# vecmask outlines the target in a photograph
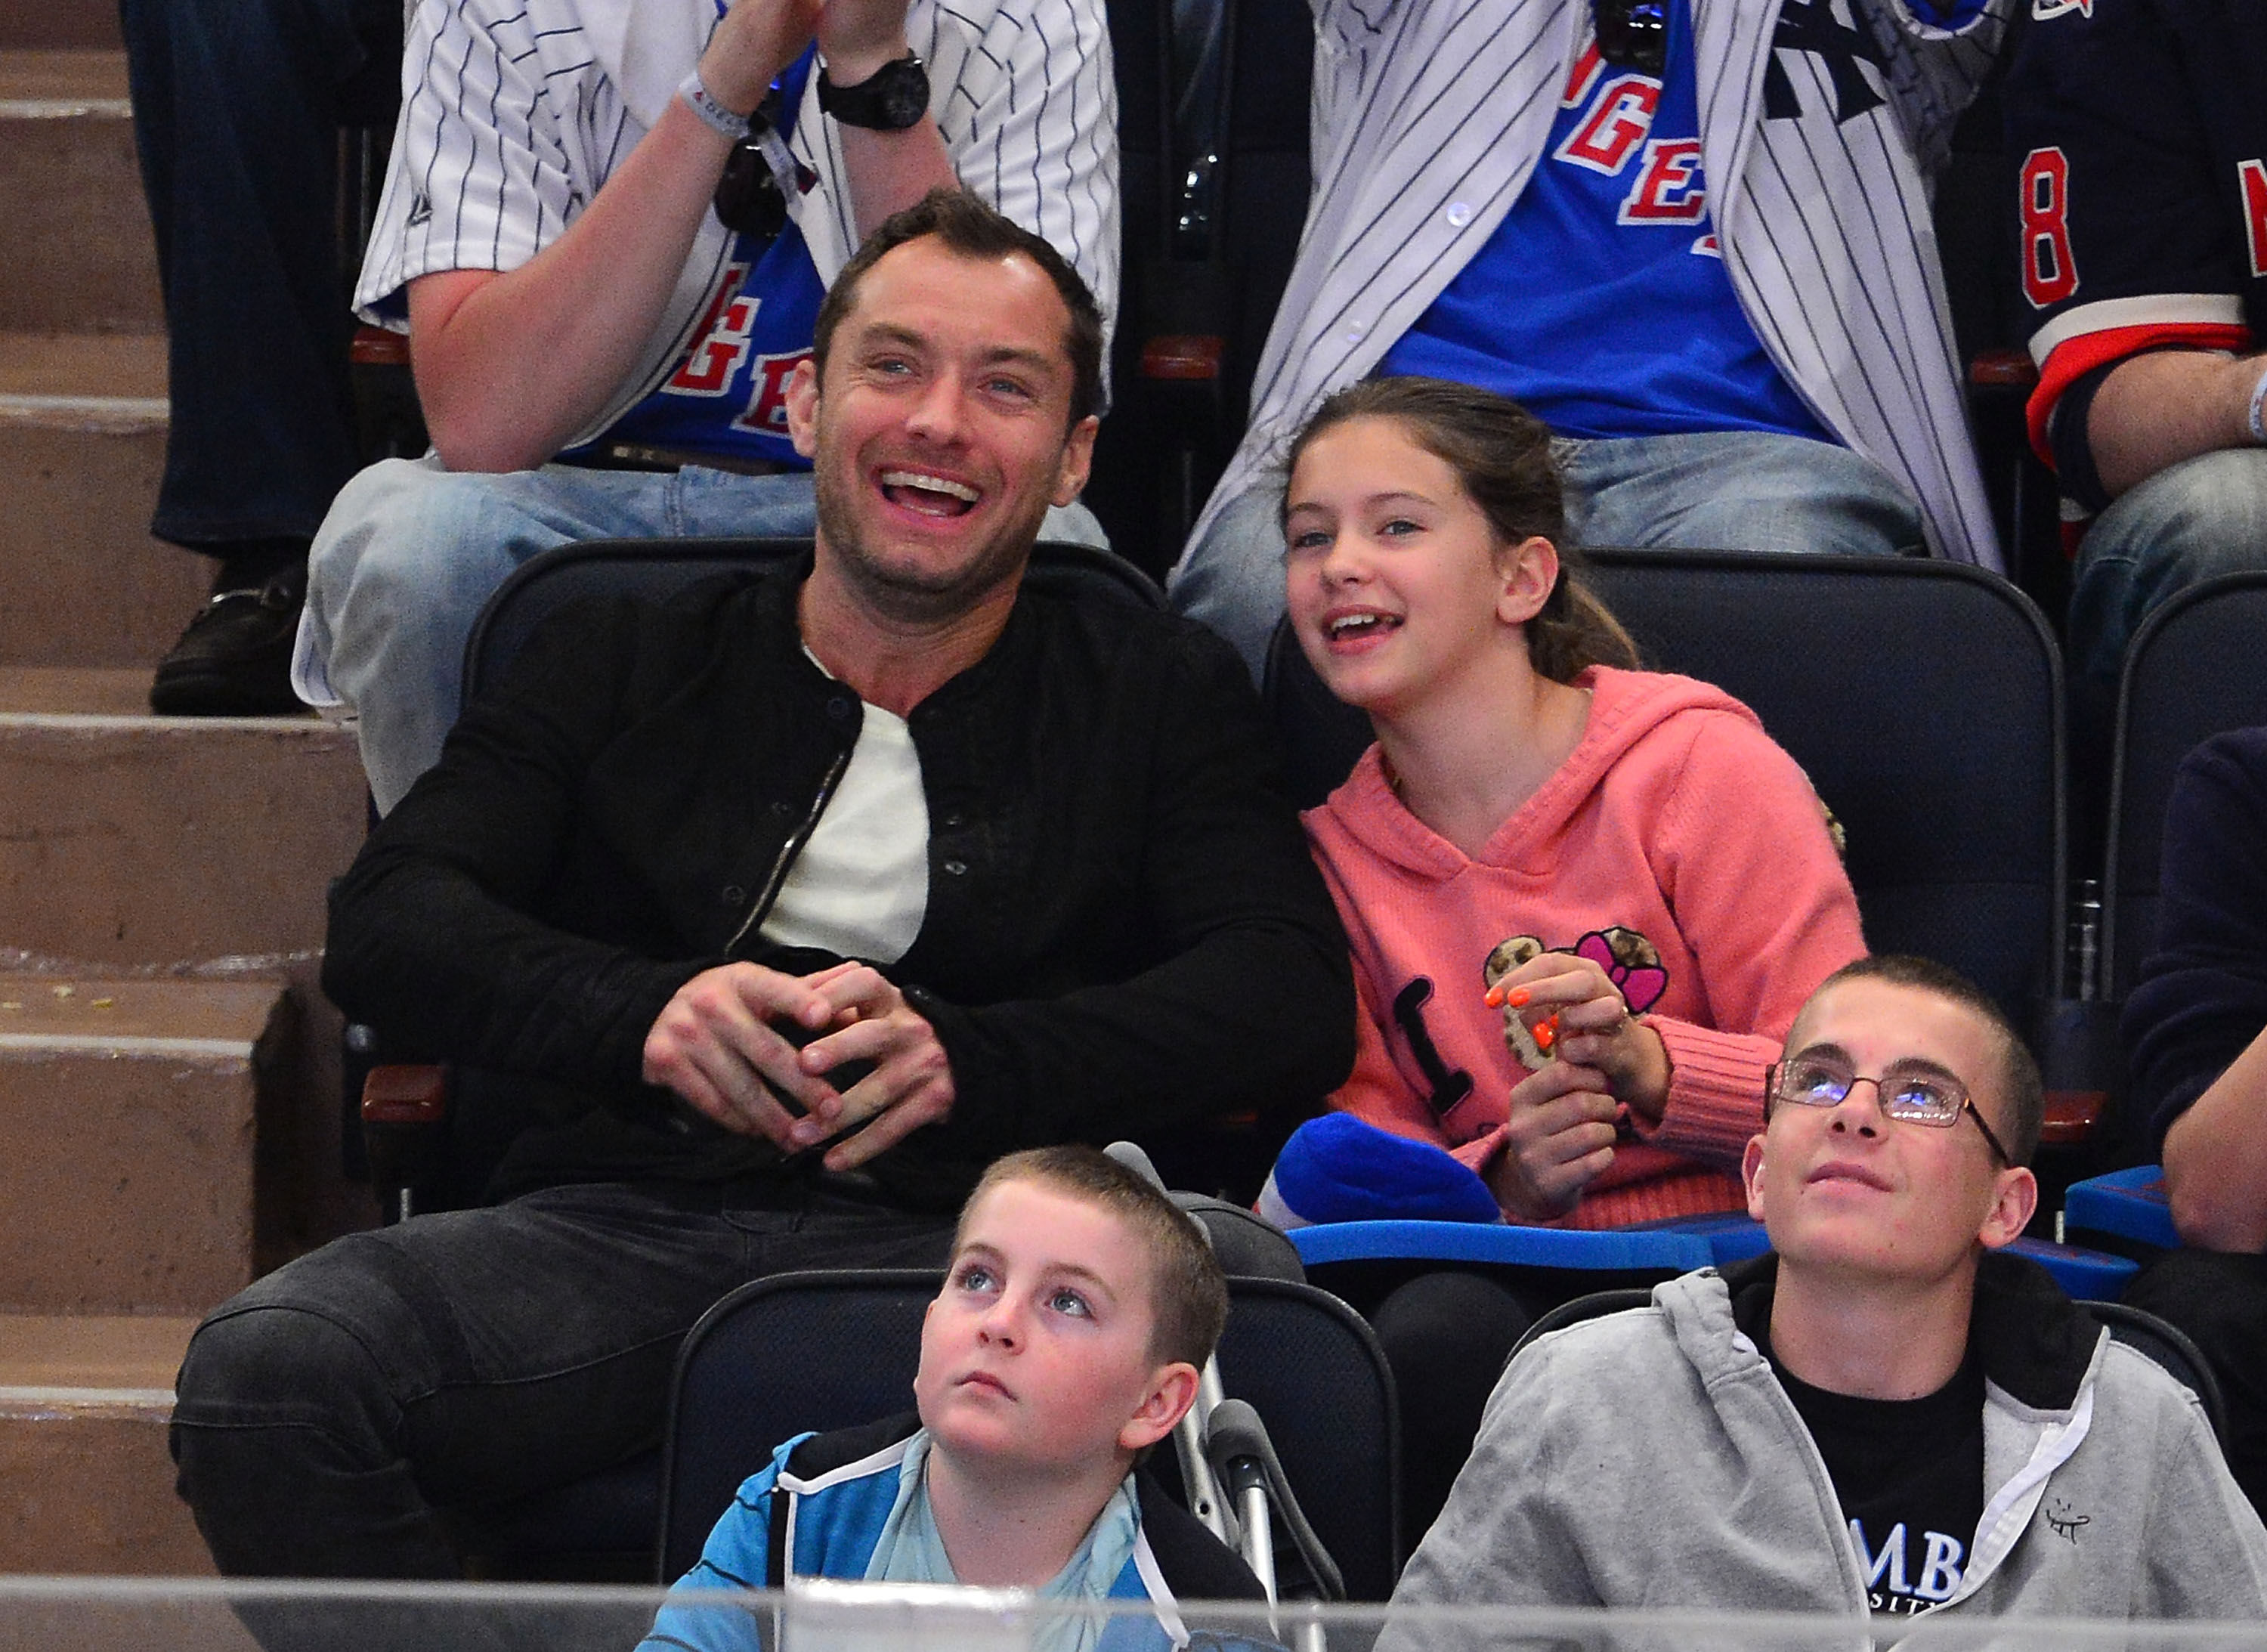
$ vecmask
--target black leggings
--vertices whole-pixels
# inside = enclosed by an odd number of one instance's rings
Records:
[[[1368,1316],[1395,1377],[1402,1429],[1402,1524],[1405,1546],[1412,1550],[1439,1515],[1474,1443],[1486,1403],[1513,1348],[1544,1304],[1530,1303],[1496,1280],[1471,1273],[1443,1271],[1422,1274],[1393,1289]]]
[[[2182,1248],[2153,1259],[2124,1291],[2123,1299],[2171,1323],[2194,1340],[2218,1380],[2225,1404],[2227,1428],[2223,1445],[2229,1467],[2255,1507],[2267,1511],[2267,1257]]]

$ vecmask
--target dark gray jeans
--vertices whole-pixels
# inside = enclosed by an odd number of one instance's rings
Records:
[[[195,1333],[180,1374],[172,1440],[180,1489],[222,1573],[246,1576],[446,1578],[461,1575],[435,1509],[476,1506],[561,1486],[627,1458],[657,1441],[677,1347],[701,1313],[723,1295],[751,1279],[805,1267],[942,1267],[949,1256],[950,1218],[910,1215],[808,1185],[767,1182],[706,1186],[611,1184],[547,1189],[495,1208],[435,1215],[338,1240],[264,1278],[214,1311]]]

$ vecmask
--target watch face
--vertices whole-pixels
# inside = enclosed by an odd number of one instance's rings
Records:
[[[823,77],[820,84],[821,106],[843,123],[877,129],[901,130],[916,124],[926,113],[930,91],[925,67],[918,57],[910,55],[887,64],[864,82],[851,87],[837,87]]]
[[[929,89],[925,71],[918,62],[901,62],[889,65],[876,84],[877,113],[885,125],[898,128],[908,128],[919,121],[927,111]]]

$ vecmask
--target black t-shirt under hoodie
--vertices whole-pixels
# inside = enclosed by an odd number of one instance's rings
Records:
[[[1875,1616],[1907,1617],[1949,1598],[1958,1590],[1984,1505],[1984,1379],[1981,1363],[1972,1346],[1951,1380],[1931,1394],[1908,1400],[1882,1400],[1837,1394],[1806,1384],[1786,1369],[1769,1344],[1766,1294],[1758,1292],[1765,1310],[1759,1324],[1741,1325],[1765,1355],[1820,1452],[1850,1528]]]

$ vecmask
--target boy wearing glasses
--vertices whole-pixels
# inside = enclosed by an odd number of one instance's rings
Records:
[[[1472,1458],[1397,1590],[1396,1601],[1843,1612],[1901,1618],[1932,1612],[2125,1618],[2255,1618],[2267,1611],[2267,1533],[2229,1475],[2194,1397],[2144,1356],[2111,1340],[2031,1263],[1992,1254],[2022,1231],[2038,1197],[2029,1169],[2043,1105],[2036,1065],[1995,1005],[1961,976],[1926,959],[1860,959],[1830,976],[1799,1015],[1770,1081],[1768,1122],[1742,1162],[1751,1212],[1768,1226],[1773,1253],[1720,1274],[1705,1269],[1659,1286],[1648,1307],[1586,1321],[1544,1338],[1514,1359],[1492,1399]]]

